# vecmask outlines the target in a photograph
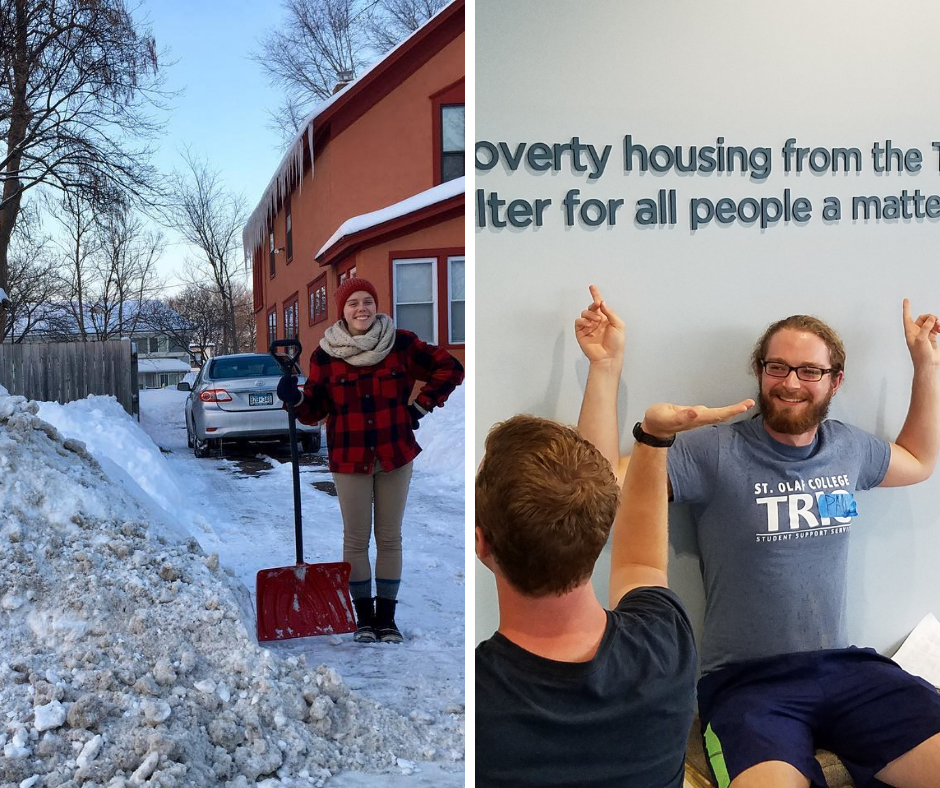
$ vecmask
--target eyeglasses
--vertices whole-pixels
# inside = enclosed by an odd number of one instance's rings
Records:
[[[817,382],[821,380],[824,375],[834,372],[835,368],[823,369],[811,366],[801,366],[795,367],[779,362],[766,361],[762,360],[761,363],[764,371],[768,376],[776,378],[787,378],[791,371],[795,371],[799,380],[807,382]]]

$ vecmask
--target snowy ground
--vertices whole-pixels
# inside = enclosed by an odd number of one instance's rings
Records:
[[[242,452],[222,459],[196,460],[186,446],[180,391],[143,392],[139,427],[111,398],[92,398],[65,406],[28,403],[0,392],[0,599],[0,786],[226,785],[437,786],[463,786],[464,680],[463,391],[424,421],[417,437],[426,450],[417,461],[405,522],[405,567],[397,620],[407,640],[402,646],[354,644],[349,635],[279,643],[260,649],[254,641],[253,596],[256,570],[294,563],[290,465],[287,455],[264,458]],[[301,477],[307,562],[339,560],[342,526],[323,457],[305,460]]]

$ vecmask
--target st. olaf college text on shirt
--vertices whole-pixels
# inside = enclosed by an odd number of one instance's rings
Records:
[[[853,517],[858,516],[853,494],[846,489],[851,487],[847,473],[835,476],[823,476],[774,482],[753,482],[753,493],[756,505],[765,507],[767,531],[756,533],[756,542],[773,542],[843,533],[847,531]]]

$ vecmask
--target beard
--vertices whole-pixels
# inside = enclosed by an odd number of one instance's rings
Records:
[[[805,400],[808,405],[799,409],[778,406],[773,397],[775,390],[771,390],[769,394],[760,391],[758,396],[760,408],[765,424],[773,430],[783,434],[796,435],[804,433],[816,427],[826,418],[833,393],[831,388],[820,401]]]

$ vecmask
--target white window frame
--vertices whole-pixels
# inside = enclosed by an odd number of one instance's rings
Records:
[[[437,277],[438,257],[421,257],[419,258],[402,258],[393,260],[393,268],[392,295],[394,311],[393,317],[397,328],[398,326],[398,315],[397,272],[399,266],[421,264],[430,264],[431,275],[432,313],[432,321],[433,335],[429,342],[434,345],[438,345],[438,322],[439,324]],[[418,304],[424,304],[428,302],[405,302],[405,305]]]
[[[466,262],[465,255],[452,255],[446,257],[447,275],[447,312],[446,316],[448,337],[448,341],[449,345],[459,346],[466,344]],[[451,307],[454,302],[452,295],[453,291],[452,284],[452,262],[464,262],[464,298],[462,299],[464,304],[464,340],[455,340],[453,336],[452,313]]]

